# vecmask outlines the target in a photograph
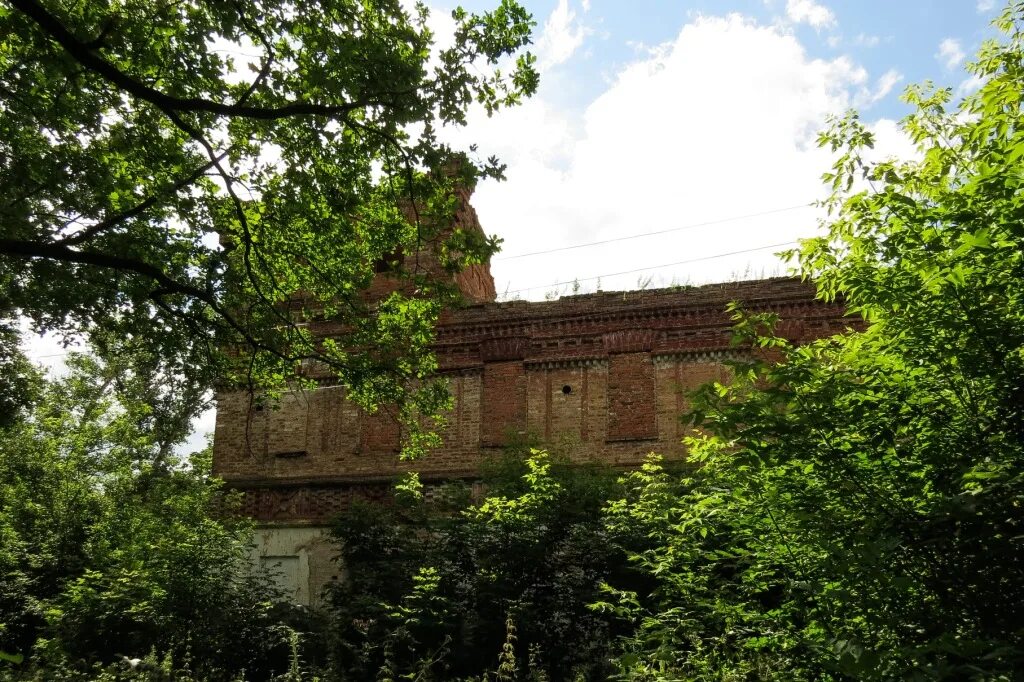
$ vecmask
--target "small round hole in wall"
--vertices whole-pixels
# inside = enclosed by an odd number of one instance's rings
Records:
[[[563,385],[563,386],[561,390],[564,395],[569,395],[572,391],[572,387],[569,385]]]

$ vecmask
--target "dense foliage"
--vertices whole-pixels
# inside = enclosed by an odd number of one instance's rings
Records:
[[[453,293],[442,278],[387,256],[415,252],[438,235],[453,208],[451,185],[502,174],[497,159],[475,160],[439,142],[434,132],[443,125],[461,125],[474,101],[492,112],[531,94],[538,84],[531,54],[519,52],[529,41],[532,19],[512,0],[480,15],[457,11],[452,45],[436,49],[424,5],[408,8],[397,0],[248,1],[158,0],[66,3],[53,0],[0,1],[0,318],[24,315],[39,329],[83,336],[105,331],[143,343],[172,370],[208,387],[218,378],[261,388],[281,385],[304,359],[326,363],[365,406],[396,401],[433,414],[444,402],[443,391],[408,391],[434,369],[430,347],[434,319]],[[457,232],[442,249],[446,266],[454,270],[488,256],[497,241]],[[408,286],[380,302],[363,297],[382,261]],[[303,323],[323,317],[338,322],[336,345],[322,346]]]
[[[482,492],[452,486],[427,494],[409,478],[389,506],[356,506],[335,525],[346,575],[332,591],[326,620],[289,631],[261,580],[243,571],[246,527],[209,516],[217,487],[205,478],[202,458],[182,463],[173,455],[200,387],[132,334],[95,334],[101,360],[77,358],[68,378],[44,383],[20,357],[5,361],[16,388],[0,404],[0,670],[44,679],[105,674],[92,667],[151,650],[166,670],[198,679],[286,672],[293,680],[314,668],[335,679],[926,680],[1013,680],[1024,670],[1024,165],[1024,3],[1014,2],[999,21],[1006,40],[985,44],[972,67],[981,88],[953,107],[949,90],[915,86],[905,96],[915,110],[902,125],[919,150],[912,160],[871,161],[872,133],[852,114],[833,123],[820,140],[836,152],[826,236],[805,242],[795,257],[824,300],[842,300],[853,316],[847,334],[797,346],[773,332],[773,317],[736,311],[736,340],[751,352],[733,364],[730,382],[705,386],[695,395],[689,468],[669,471],[656,457],[625,476],[564,466],[543,453],[514,455]],[[13,349],[11,330],[0,329],[0,342]]]
[[[268,673],[285,637],[265,584],[246,577],[248,528],[210,516],[217,492],[204,457],[182,462],[174,453],[217,380],[275,394],[305,360],[326,363],[364,407],[393,402],[413,427],[445,405],[447,395],[431,376],[433,324],[442,304],[455,301],[447,275],[492,253],[497,241],[459,232],[442,235],[454,206],[452,186],[502,174],[497,159],[477,160],[436,140],[439,126],[461,125],[474,102],[491,113],[534,92],[538,79],[527,46],[533,19],[511,0],[484,14],[455,11],[452,44],[437,48],[422,5],[335,0],[312,3],[118,0],[69,4],[52,0],[4,0],[0,2],[0,437],[0,648],[3,662],[27,656],[42,678],[111,661],[114,654],[168,656],[161,669],[207,676]],[[27,321],[34,329],[87,339],[102,361],[75,358],[69,378],[45,383],[19,352],[20,330]],[[443,273],[405,267],[400,257],[440,238]],[[402,285],[399,291],[376,301],[364,293],[382,267]],[[337,324],[334,344],[317,343],[305,323],[326,318]],[[432,438],[411,430],[408,455],[422,451]]]
[[[226,678],[246,669],[257,678],[288,668],[286,622],[266,577],[250,573],[248,557],[251,527],[212,516],[220,504],[219,487],[208,478],[209,450],[183,460],[170,446],[187,435],[187,427],[169,425],[155,396],[154,378],[138,370],[147,363],[138,358],[102,361],[86,356],[72,356],[69,376],[43,384],[29,412],[0,430],[0,650],[7,660],[0,672],[49,679],[92,679],[103,667],[128,658],[145,658],[153,651],[169,668],[194,673],[197,679]]]
[[[1024,668],[1024,367],[1024,40],[1024,4],[1015,3],[999,21],[1007,42],[985,44],[971,68],[983,85],[956,107],[949,107],[950,90],[912,86],[904,96],[916,109],[902,124],[919,149],[918,159],[870,163],[863,154],[873,138],[853,115],[835,122],[820,141],[840,153],[827,181],[832,185],[827,236],[805,242],[798,255],[803,274],[816,282],[822,299],[840,298],[864,321],[863,330],[797,347],[770,333],[771,319],[738,315],[738,336],[761,351],[734,366],[733,382],[703,388],[695,417],[707,437],[692,440],[692,459],[701,463],[682,498],[660,494],[664,476],[650,471],[632,476],[633,496],[610,507],[613,524],[648,527],[659,548],[634,557],[661,585],[635,611],[641,623],[621,667],[631,679],[1017,679]]]
[[[624,630],[616,619],[588,608],[599,596],[603,581],[634,583],[624,552],[615,546],[601,519],[601,507],[618,488],[615,472],[567,465],[539,452],[526,459],[514,452],[485,479],[487,494],[471,505],[467,487],[451,484],[428,498],[405,499],[393,507],[358,506],[340,518],[333,533],[343,542],[341,558],[347,577],[331,594],[336,625],[332,645],[335,671],[352,679],[392,678],[411,672],[429,673],[435,679],[462,679],[495,671],[504,647],[506,664],[535,679],[601,679],[607,677],[613,642]]]

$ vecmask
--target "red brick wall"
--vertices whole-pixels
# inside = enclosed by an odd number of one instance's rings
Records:
[[[707,381],[727,381],[726,360],[746,351],[730,347],[731,321],[725,305],[737,299],[752,311],[775,311],[783,320],[781,332],[799,342],[843,331],[849,323],[841,305],[817,302],[809,285],[789,278],[685,289],[593,294],[540,303],[511,302],[476,305],[446,313],[437,331],[437,355],[455,404],[443,434],[443,446],[420,462],[398,461],[399,427],[386,411],[366,414],[344,399],[344,391],[324,376],[324,388],[286,396],[278,409],[252,410],[245,392],[220,392],[214,448],[214,470],[234,487],[251,490],[263,502],[252,502],[257,517],[306,520],[323,515],[349,499],[351,486],[377,485],[412,467],[426,480],[474,476],[482,458],[498,451],[512,433],[536,440],[577,461],[598,461],[625,466],[639,464],[650,450],[674,458],[686,456],[681,440],[688,432],[679,419],[688,407],[686,393]]]
[[[481,410],[481,445],[485,447],[503,446],[519,436],[525,435],[526,423],[526,378],[522,360],[486,363],[483,368],[483,384]]]
[[[654,439],[658,437],[655,394],[654,367],[650,353],[629,353],[612,355],[609,360],[608,383],[608,440],[631,440]]]
[[[398,453],[401,445],[401,427],[391,407],[382,405],[375,413],[362,413],[360,420],[360,450],[365,453]]]

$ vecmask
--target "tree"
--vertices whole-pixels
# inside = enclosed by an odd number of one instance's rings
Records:
[[[476,164],[437,140],[439,126],[464,124],[468,107],[476,101],[490,113],[532,94],[538,84],[532,55],[514,53],[528,44],[532,19],[512,0],[503,0],[495,11],[478,15],[456,10],[454,45],[435,52],[423,4],[408,12],[398,0],[318,2],[125,0],[66,4],[50,0],[4,0],[0,6],[0,285],[0,316],[25,315],[41,330],[90,335],[101,332],[147,344],[169,369],[207,387],[215,380],[244,382],[251,386],[280,385],[303,360],[325,362],[364,404],[401,399],[410,382],[430,374],[432,322],[451,292],[428,273],[391,264],[409,286],[380,302],[361,296],[388,253],[413,252],[447,223],[452,183],[500,176],[502,168],[494,157]],[[454,234],[449,252],[452,269],[485,258],[497,243]],[[304,322],[331,320],[337,345],[319,343]]]
[[[37,400],[13,423],[0,429],[0,652],[6,653],[0,677],[48,679],[94,679],[89,668],[110,664],[122,656],[145,658],[152,650],[174,670],[189,670],[200,679],[234,679],[243,668],[255,680],[287,667],[287,641],[268,581],[250,568],[251,524],[219,511],[230,511],[230,500],[209,476],[210,449],[183,458],[167,447],[187,435],[189,422],[172,418],[186,409],[169,402],[161,374],[143,369],[153,364],[125,353],[105,361],[79,354],[70,356],[68,376],[40,384]],[[172,392],[184,405],[193,397]]]
[[[1024,668],[1024,569],[1020,561],[1024,531],[1024,230],[1024,3],[1014,2],[997,22],[1006,41],[985,43],[970,69],[983,85],[952,108],[950,90],[911,86],[903,96],[914,108],[902,128],[918,146],[918,159],[870,162],[864,154],[873,137],[853,114],[836,121],[819,140],[839,154],[826,180],[832,187],[826,236],[804,242],[797,255],[804,276],[814,280],[824,300],[840,299],[865,322],[861,330],[798,347],[771,333],[772,319],[738,313],[738,336],[762,352],[734,366],[733,383],[703,388],[694,417],[706,435],[692,440],[692,459],[701,463],[682,498],[659,495],[666,478],[654,469],[633,475],[630,494],[610,508],[615,526],[646,529],[659,547],[633,558],[660,582],[653,594],[621,595],[642,620],[621,661],[624,674],[634,679],[1012,679]]]
[[[8,321],[0,319],[0,427],[9,425],[19,418],[21,409],[32,401],[39,380],[38,373],[18,347],[20,337],[15,327]]]
[[[482,479],[487,493],[472,504],[465,484],[450,484],[430,497],[406,494],[393,505],[358,504],[338,519],[332,532],[339,543],[347,578],[330,590],[333,669],[341,678],[368,679],[385,671],[393,677],[420,675],[452,679],[478,679],[502,663],[513,667],[516,660],[523,662],[523,679],[606,679],[613,644],[624,628],[613,617],[587,607],[600,596],[601,581],[626,582],[632,574],[621,551],[604,527],[601,508],[617,488],[615,470],[581,466],[539,451],[512,451]]]

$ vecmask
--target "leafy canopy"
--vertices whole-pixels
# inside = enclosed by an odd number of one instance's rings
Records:
[[[188,434],[188,420],[177,420],[181,403],[195,398],[182,393],[170,400],[157,365],[126,353],[100,361],[94,356],[72,354],[65,377],[37,383],[35,400],[9,425],[0,425],[0,655],[0,679],[107,679],[97,670],[126,656],[143,658],[152,652],[179,672],[174,679],[235,679],[245,669],[249,679],[261,679],[286,666],[285,610],[272,604],[281,597],[270,587],[268,578],[251,571],[252,524],[215,512],[228,508],[232,500],[210,476],[210,448],[186,458],[176,455],[170,446]],[[110,679],[121,679],[115,666]]]
[[[476,163],[436,139],[439,126],[465,124],[467,109],[476,102],[490,113],[532,94],[538,84],[531,54],[518,52],[529,43],[532,18],[512,0],[502,0],[495,11],[473,15],[458,9],[453,46],[436,51],[422,3],[409,12],[399,0],[239,1],[120,0],[74,3],[51,0],[0,1],[0,281],[0,316],[25,315],[41,330],[88,335],[101,332],[147,344],[171,369],[207,386],[216,378],[263,386],[283,383],[303,359],[325,362],[366,404],[402,398],[404,385],[431,372],[431,324],[451,292],[427,272],[392,264],[406,291],[375,302],[361,295],[374,278],[375,266],[394,252],[414,253],[445,224],[451,209],[452,168],[461,184],[502,173],[496,158]],[[459,250],[452,267],[483,259],[497,242],[455,235]],[[322,348],[302,322],[331,318],[338,344]]]
[[[616,471],[582,466],[545,452],[512,450],[485,474],[483,498],[472,502],[469,487],[459,481],[439,489],[429,498],[399,498],[394,505],[356,504],[336,522],[332,533],[339,542],[347,579],[330,589],[332,642],[329,659],[335,675],[343,679],[482,679],[491,679],[490,670],[500,679],[606,679],[614,641],[624,631],[613,616],[587,608],[598,597],[601,581],[629,582],[625,556],[603,525],[601,507],[618,489]],[[518,659],[523,676],[513,676]]]
[[[682,498],[662,495],[667,478],[653,466],[630,476],[629,494],[609,508],[616,527],[645,529],[658,548],[633,556],[638,565],[659,581],[659,589],[645,595],[621,594],[640,625],[619,664],[629,679],[1015,679],[1024,665],[1024,574],[1020,560],[1024,535],[1024,113],[1024,3],[1014,2],[997,22],[1007,37],[984,45],[970,69],[983,83],[978,91],[951,107],[951,91],[928,85],[908,88],[904,97],[915,109],[901,124],[918,148],[917,158],[872,162],[865,153],[874,138],[853,114],[836,121],[819,139],[838,154],[825,180],[832,187],[826,236],[804,242],[797,255],[804,276],[814,280],[823,299],[840,299],[865,322],[844,335],[797,347],[771,332],[772,318],[737,314],[739,339],[756,349],[749,360],[733,365],[734,381],[703,388],[695,418],[707,435],[691,440],[692,458],[701,463]]]

